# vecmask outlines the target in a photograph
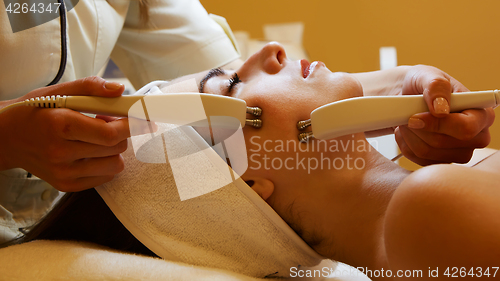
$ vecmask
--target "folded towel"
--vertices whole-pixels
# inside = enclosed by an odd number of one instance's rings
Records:
[[[126,165],[125,170],[116,176],[114,180],[97,188],[98,192],[116,216],[135,237],[151,250],[164,259],[198,265],[224,269],[254,277],[290,277],[290,267],[306,268],[319,264],[323,259],[298,236],[265,201],[260,198],[242,179],[236,176],[228,182],[228,164],[190,127],[180,127],[164,124],[157,124],[160,128],[155,137],[145,135],[133,137],[134,146],[129,145],[129,149],[123,154]],[[188,192],[200,195],[186,200],[181,200],[181,193],[176,183],[180,178],[190,180],[192,187],[183,186],[182,189],[193,188]],[[206,186],[211,187],[207,192]],[[166,153],[162,150],[167,147]]]

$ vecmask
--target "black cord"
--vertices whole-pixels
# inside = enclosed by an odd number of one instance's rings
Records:
[[[47,86],[54,85],[58,83],[62,77],[64,73],[67,61],[67,39],[66,16],[66,9],[65,5],[64,0],[59,0],[57,1],[61,4],[59,8],[60,9],[61,43],[61,60],[59,69],[57,74],[55,77]]]

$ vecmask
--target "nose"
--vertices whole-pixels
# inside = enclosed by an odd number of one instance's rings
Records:
[[[263,71],[269,74],[275,74],[279,72],[284,66],[286,61],[286,55],[284,47],[280,44],[276,42],[270,42],[264,46],[261,50],[252,55],[244,64],[238,73],[244,76],[246,74],[255,73],[259,71]]]
[[[265,71],[270,74],[276,74],[284,67],[284,63],[286,59],[286,55],[284,47],[280,44],[276,42],[270,42],[263,47],[259,53],[262,62],[262,66]]]

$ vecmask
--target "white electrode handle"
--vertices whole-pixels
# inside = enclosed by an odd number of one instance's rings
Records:
[[[234,127],[234,122],[227,118],[213,118],[216,116],[223,116],[234,117],[234,120],[240,122],[241,127],[245,127],[246,115],[246,102],[242,100],[224,96],[200,93],[171,93],[162,95],[141,95],[123,96],[115,98],[94,97],[84,96],[70,96],[66,97],[65,107],[76,111],[121,117],[146,118],[154,122],[200,126],[208,125],[207,118],[212,116],[210,125],[220,127]]]
[[[132,105],[141,100],[145,96],[122,96],[114,98],[99,97],[87,96],[66,96],[65,103],[62,107],[71,109],[80,112],[89,113],[112,116],[119,117],[128,117],[128,112]]]
[[[18,106],[29,106],[45,108],[66,108],[85,113],[89,113],[120,117],[129,117],[157,122],[180,125],[199,126],[210,126],[220,128],[234,129],[239,127],[243,128],[248,122],[246,118],[247,110],[246,101],[226,96],[190,92],[156,95],[135,95],[110,98],[89,96],[54,96],[38,97],[19,102],[0,108],[0,114]]]
[[[360,132],[370,131],[388,128],[407,124],[410,117],[415,114],[428,111],[427,105],[422,95],[412,95],[410,96],[372,96],[347,99],[335,102],[315,109],[311,114],[311,124],[314,137],[318,139],[328,139]],[[498,89],[491,91],[463,92],[452,93],[450,101],[450,108],[451,112],[459,112],[467,109],[495,107],[500,104],[500,93]]]
[[[120,117],[129,117],[170,124],[197,126],[207,126],[233,129],[238,127],[238,122],[242,129],[250,121],[253,127],[260,127],[261,119],[251,120],[246,119],[247,110],[246,101],[239,99],[225,96],[194,92],[163,93],[158,87],[166,83],[162,81],[153,81],[140,89],[133,95],[110,98],[90,96],[42,96],[11,104],[0,108],[0,114],[19,106],[29,106],[45,108],[66,108],[85,113],[89,113]],[[257,122],[258,126],[253,123]]]

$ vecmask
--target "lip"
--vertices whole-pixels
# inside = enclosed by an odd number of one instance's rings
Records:
[[[301,59],[303,60],[300,60],[302,75],[304,79],[308,77],[310,71],[309,70],[310,62],[305,59]]]
[[[301,63],[303,78],[305,79],[311,75],[315,70],[316,68],[321,66],[325,66],[325,64],[323,62],[319,61],[315,61],[311,63],[309,63],[306,59],[305,61],[304,59],[300,61]]]

